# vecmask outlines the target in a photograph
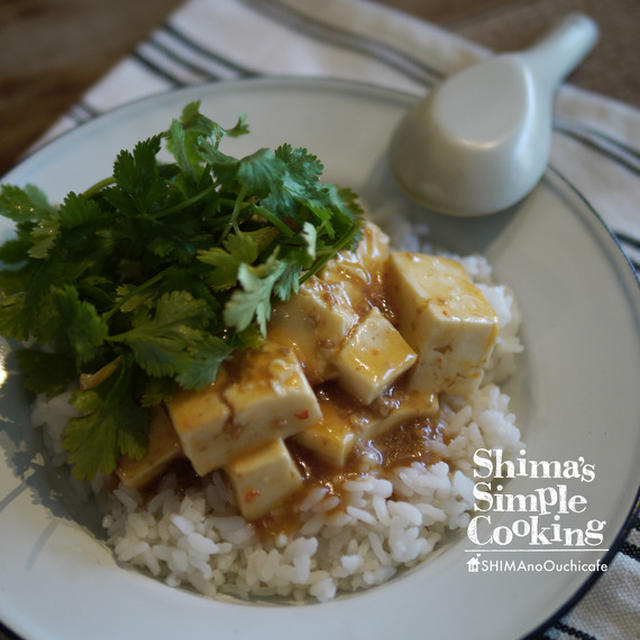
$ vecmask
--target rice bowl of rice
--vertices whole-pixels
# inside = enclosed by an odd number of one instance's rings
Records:
[[[140,491],[121,486],[110,492],[99,488],[107,478],[96,478],[93,484],[104,512],[102,524],[118,561],[139,567],[173,587],[186,586],[213,598],[219,593],[247,599],[280,597],[297,603],[309,599],[322,602],[332,599],[337,593],[357,591],[385,582],[401,570],[425,560],[450,531],[467,528],[473,504],[472,455],[478,448],[503,448],[506,458],[515,456],[523,447],[514,414],[509,411],[509,398],[497,384],[516,370],[515,356],[522,350],[518,337],[521,318],[517,305],[507,287],[491,284],[489,263],[483,257],[473,256],[462,259],[467,271],[500,316],[500,332],[483,380],[484,384],[468,398],[455,397],[442,401],[439,419],[449,442],[433,441],[431,447],[441,460],[428,466],[421,462],[394,468],[388,477],[374,473],[343,481],[338,496],[324,487],[313,487],[295,509],[300,512],[299,530],[289,535],[278,533],[273,540],[261,541],[253,525],[240,516],[232,490],[218,471],[184,491],[177,484],[176,474],[166,474],[152,496],[145,498]],[[33,405],[31,425],[44,431],[44,441],[58,463],[65,463],[62,434],[68,418],[77,412],[67,403],[71,392],[52,398],[40,394]]]
[[[474,504],[473,451],[500,448],[515,459],[523,451],[542,459],[570,459],[579,454],[596,463],[597,479],[588,495],[590,512],[608,522],[603,545],[611,549],[624,525],[637,488],[631,457],[638,444],[633,417],[639,415],[634,389],[638,373],[634,353],[639,341],[632,313],[606,316],[610,327],[603,330],[602,309],[638,307],[638,295],[623,259],[594,214],[553,174],[517,209],[488,220],[461,225],[435,216],[426,217],[397,191],[383,162],[384,140],[359,137],[348,124],[357,113],[363,126],[390,132],[412,99],[401,94],[342,82],[272,80],[233,83],[198,91],[215,113],[233,113],[238,100],[251,98],[256,130],[267,146],[279,137],[273,114],[324,159],[333,177],[359,191],[376,221],[391,235],[394,247],[417,251],[430,242],[463,256],[462,263],[500,317],[500,338],[480,389],[467,399],[443,398],[441,415],[450,438],[437,444],[439,460],[430,465],[409,464],[387,475],[347,480],[337,504],[335,495],[317,488],[298,506],[301,526],[295,534],[279,536],[265,544],[238,514],[228,487],[216,472],[184,492],[175,478],[165,476],[151,500],[133,490],[75,486],[47,463],[61,464],[60,429],[70,414],[65,395],[52,400],[26,398],[7,349],[8,376],[3,385],[3,413],[7,427],[2,444],[8,465],[1,473],[0,522],[11,545],[11,559],[3,555],[3,621],[26,637],[163,637],[212,633],[248,638],[258,628],[265,637],[388,637],[393,633],[418,633],[427,626],[436,636],[489,638],[523,636],[554,614],[593,578],[588,575],[530,576],[498,574],[468,575],[466,530]],[[105,162],[126,137],[153,129],[189,97],[184,92],[117,111],[36,154],[11,175],[12,182],[36,182],[55,192],[64,156],[70,164],[75,146],[105,139]],[[615,394],[621,446],[612,447],[603,424]],[[301,114],[319,109],[318,128],[310,137]],[[564,212],[551,239],[547,227],[560,209]],[[615,358],[613,375],[595,364]],[[567,269],[566,248],[570,237],[573,269]],[[526,481],[515,479],[512,491],[525,490]],[[586,301],[593,295],[603,297],[595,309]],[[35,427],[31,434],[18,426],[30,420]],[[79,183],[90,183],[94,175],[77,175]],[[585,334],[592,336],[593,346],[585,349]],[[585,276],[593,285],[587,290],[580,284]],[[102,176],[103,167],[83,169]],[[334,129],[338,113],[343,114],[342,125]]]

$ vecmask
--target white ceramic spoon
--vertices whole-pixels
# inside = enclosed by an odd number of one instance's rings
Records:
[[[408,112],[393,135],[389,152],[392,171],[403,189],[414,199],[437,211],[462,216],[478,216],[503,210],[522,199],[537,184],[547,163],[550,147],[554,92],[560,83],[594,46],[598,36],[597,25],[584,14],[570,14],[540,42],[525,51],[503,54],[471,66],[448,78]]]

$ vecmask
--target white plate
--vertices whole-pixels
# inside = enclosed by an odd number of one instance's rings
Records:
[[[217,84],[169,93],[116,110],[69,133],[30,157],[4,178],[5,183],[37,183],[55,202],[71,189],[80,190],[111,172],[111,163],[120,149],[164,128],[189,100],[202,99],[203,111],[223,123],[232,123],[239,112],[248,111],[252,135],[230,142],[224,149],[240,154],[285,142],[308,147],[325,162],[327,179],[356,189],[370,209],[386,215],[405,215],[428,222],[436,240],[458,252],[481,251],[489,257],[498,279],[508,282],[517,292],[525,315],[523,337],[528,350],[510,387],[530,458],[548,460],[584,459],[596,465],[596,480],[581,488],[589,501],[588,516],[607,521],[602,547],[612,549],[637,497],[640,472],[637,463],[640,446],[640,290],[631,269],[606,227],[580,195],[556,173],[549,170],[534,193],[512,210],[490,218],[466,220],[429,215],[403,197],[391,179],[385,157],[389,136],[413,97],[365,85],[329,80],[299,79],[264,79]],[[469,540],[458,535],[434,560],[380,587],[322,605],[270,606],[215,601],[167,587],[132,570],[118,567],[108,549],[93,535],[98,530],[96,512],[72,499],[63,479],[42,466],[40,441],[28,428],[27,399],[9,357],[10,372],[2,388],[0,446],[6,462],[0,469],[0,619],[21,636],[40,639],[220,637],[279,639],[283,637],[312,639],[343,638],[368,640],[411,635],[458,638],[511,638],[525,636],[577,597],[595,578],[588,573],[467,573]],[[532,490],[531,479],[516,479],[509,487],[515,492]],[[603,552],[588,552],[590,561],[608,555]]]

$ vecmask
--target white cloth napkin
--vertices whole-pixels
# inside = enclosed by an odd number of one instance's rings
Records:
[[[430,24],[364,0],[189,0],[163,25],[87,93],[45,136],[41,143],[101,113],[129,101],[182,86],[238,77],[267,74],[288,74],[337,77],[365,81],[421,95],[436,82],[490,52]],[[551,161],[587,198],[616,234],[632,263],[640,266],[640,217],[637,204],[640,200],[640,111],[620,103],[565,84],[558,94]],[[609,570],[572,611],[553,623],[541,637],[564,640],[570,638],[593,639],[640,639],[640,519],[637,514],[632,528]]]

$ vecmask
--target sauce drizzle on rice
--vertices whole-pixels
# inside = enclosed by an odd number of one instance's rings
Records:
[[[312,453],[295,444],[288,446],[306,481],[304,487],[271,512],[254,522],[258,536],[263,541],[273,540],[280,534],[290,535],[301,527],[302,521],[300,507],[312,490],[325,489],[324,497],[335,496],[339,500],[329,512],[339,510],[345,501],[345,482],[365,479],[372,470],[376,478],[390,479],[394,470],[415,463],[430,466],[444,459],[432,449],[433,441],[445,442],[445,425],[436,417],[427,417],[401,425],[378,438],[359,443],[350,454],[344,467],[338,468],[328,464]]]

